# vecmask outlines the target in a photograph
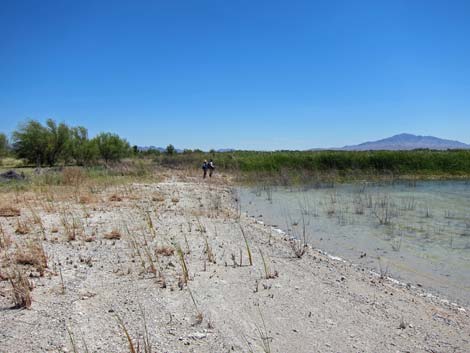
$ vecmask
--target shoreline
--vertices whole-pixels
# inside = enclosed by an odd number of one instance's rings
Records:
[[[425,289],[427,293],[452,301],[464,307],[470,306],[468,295],[469,278],[466,269],[468,265],[468,241],[466,237],[460,237],[462,226],[465,230],[466,209],[468,202],[465,197],[470,190],[467,184],[450,182],[437,183],[431,182],[424,182],[415,189],[409,189],[407,185],[393,186],[370,186],[359,189],[353,185],[338,186],[331,190],[323,189],[267,188],[238,188],[244,212],[265,223],[280,228],[290,235],[301,239],[303,228],[309,244],[317,248],[383,275],[387,275],[399,281]],[[379,225],[374,213],[376,203],[382,199],[382,195],[387,195],[392,212],[396,212],[389,225]],[[406,209],[403,205],[410,200],[415,204],[412,210]],[[364,199],[375,206],[364,206]],[[450,240],[454,240],[454,247],[448,245]],[[359,215],[355,209],[363,207]],[[431,216],[425,216],[426,208]],[[306,225],[302,228],[302,221]]]
[[[403,288],[414,291],[416,295],[430,299],[437,300],[443,304],[456,308],[460,311],[465,312],[469,310],[468,306],[462,305],[459,304],[446,297],[427,292],[419,287],[399,280],[391,276],[382,277],[379,273],[371,269],[368,269],[369,273],[380,279],[389,281],[389,282],[400,286]],[[316,251],[334,261],[337,261],[348,264],[361,270],[361,265],[340,256],[334,255],[321,248],[312,247],[310,244],[306,244],[310,249]],[[286,232],[282,229],[278,228],[259,220],[254,216],[247,216],[257,223],[264,226],[265,225],[270,227],[272,231],[275,231],[283,240],[290,241],[299,241],[292,237],[288,237]]]

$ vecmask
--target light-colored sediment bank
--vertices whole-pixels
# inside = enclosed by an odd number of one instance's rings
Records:
[[[0,281],[0,352],[74,352],[67,330],[68,326],[76,342],[77,351],[86,353],[85,342],[89,352],[130,352],[127,340],[117,318],[121,318],[134,342],[142,344],[146,325],[153,352],[426,352],[470,352],[470,319],[468,311],[435,298],[424,297],[417,291],[380,278],[356,266],[329,258],[316,250],[308,249],[302,258],[295,257],[289,242],[270,228],[238,213],[231,189],[222,183],[206,183],[192,180],[184,182],[174,181],[116,187],[75,197],[76,202],[56,195],[53,201],[41,201],[31,196],[15,202],[21,212],[21,217],[0,217],[4,237],[10,237],[9,245],[3,245],[1,273],[5,279],[21,249],[31,249],[31,242],[41,242],[47,257],[47,268],[41,277],[31,265],[18,265],[34,285],[31,308],[27,309],[12,309],[11,286],[8,280]],[[14,234],[19,225],[29,221],[27,234]],[[187,267],[189,278],[186,282],[183,266]],[[250,264],[246,243],[248,243],[252,260]]]

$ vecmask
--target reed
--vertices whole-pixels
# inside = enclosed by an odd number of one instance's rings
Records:
[[[244,230],[241,224],[242,223],[239,223],[239,227],[241,231],[242,235],[243,236],[246,248],[249,261],[249,265],[252,266],[253,266],[252,254],[250,248],[248,240]]]

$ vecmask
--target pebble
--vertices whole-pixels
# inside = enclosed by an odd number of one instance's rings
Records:
[[[190,335],[189,333],[188,338],[195,339],[203,339],[207,337],[207,334],[200,332],[196,332],[191,334]]]

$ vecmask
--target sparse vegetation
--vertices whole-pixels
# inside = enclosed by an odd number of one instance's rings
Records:
[[[119,230],[114,229],[108,233],[107,232],[104,236],[105,239],[112,240],[117,240],[121,238],[121,234]]]
[[[12,288],[13,298],[16,307],[21,308],[30,308],[32,304],[31,291],[33,289],[33,285],[23,273],[19,269],[15,269],[13,273],[9,276],[9,280]]]

